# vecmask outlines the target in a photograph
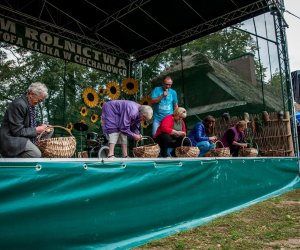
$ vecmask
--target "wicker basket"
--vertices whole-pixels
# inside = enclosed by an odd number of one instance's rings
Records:
[[[198,147],[188,146],[183,146],[183,143],[185,139],[188,139],[190,143],[190,145],[192,145],[191,141],[188,137],[184,137],[182,141],[181,146],[176,148],[175,151],[176,156],[179,157],[198,157],[200,152],[199,148]]]
[[[134,157],[141,158],[156,158],[158,157],[160,152],[160,148],[158,144],[156,143],[154,143],[154,141],[151,137],[147,136],[143,136],[141,140],[138,141],[137,140],[136,146],[137,147],[133,148],[133,153]],[[144,146],[139,146],[139,142],[143,141],[142,140],[150,140],[151,142],[151,144],[143,145]]]
[[[231,155],[229,147],[224,147],[223,143],[220,141],[216,141],[215,144],[216,144],[216,148],[209,151],[205,154],[205,157],[231,157]],[[219,143],[222,147],[217,148],[217,144]]]
[[[271,149],[269,150],[261,150],[259,151],[261,156],[270,157],[281,157],[285,156],[285,150],[283,149],[274,150],[276,149]]]
[[[53,128],[60,128],[65,130],[71,135],[67,137],[61,137],[46,139],[41,139],[42,136],[45,131],[40,134],[37,138],[37,142],[36,143],[40,150],[41,150],[43,157],[52,158],[68,158],[74,155],[76,148],[76,140],[74,136],[72,135],[70,131],[63,127],[59,126],[50,126]]]
[[[238,153],[238,156],[241,157],[256,157],[258,154],[258,146],[255,142],[256,146],[256,148],[241,148]]]
[[[241,157],[256,157],[258,154],[258,150],[255,148],[241,148],[238,153],[238,156]]]

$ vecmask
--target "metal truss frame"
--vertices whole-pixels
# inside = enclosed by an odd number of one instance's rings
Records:
[[[190,29],[175,35],[144,10],[143,6],[152,0],[135,0],[123,8],[112,14],[109,14],[95,6],[93,6],[108,16],[108,17],[93,27],[89,27],[78,20],[77,20],[70,14],[63,12],[49,2],[45,0],[40,12],[40,16],[44,11],[51,15],[49,8],[53,8],[60,12],[74,22],[79,27],[80,33],[73,32],[55,24],[54,20],[52,17],[53,23],[46,22],[15,10],[0,4],[0,11],[3,16],[18,22],[38,28],[46,32],[50,32],[66,39],[78,42],[82,44],[115,56],[129,60],[133,58],[137,60],[141,60],[152,55],[160,52],[165,49],[188,40],[191,37],[195,37],[201,33],[205,34],[215,30],[223,28],[234,22],[238,22],[239,19],[256,12],[258,10],[266,8],[266,3],[270,0],[261,0],[238,9],[217,18],[196,26]],[[120,21],[121,18],[137,9],[140,10],[150,18],[166,30],[170,35],[167,39],[160,41],[140,50],[130,54],[126,52],[101,35],[101,29],[115,22],[118,22],[126,28],[146,41],[151,43],[148,39],[132,29],[132,28]],[[196,12],[193,8],[187,1],[183,0],[184,3],[191,9]],[[94,39],[87,35],[91,33],[94,33]],[[87,0],[88,4],[93,5],[93,3]],[[233,0],[231,1],[236,5]]]
[[[279,70],[281,78],[281,86],[283,103],[283,107],[284,111],[289,111],[292,119],[292,132],[295,152],[298,157],[298,140],[296,123],[294,101],[293,89],[292,85],[291,76],[287,46],[286,33],[285,29],[288,27],[286,22],[283,16],[283,12],[285,11],[284,2],[283,0],[272,0],[272,4],[270,6],[271,13],[272,13],[274,18],[275,32],[277,44],[278,57],[279,63]]]
[[[256,2],[239,9],[226,14],[217,18],[198,25],[179,34],[177,34],[157,43],[151,45],[145,48],[134,53],[132,56],[138,59],[141,58],[145,58],[149,56],[147,55],[152,55],[163,50],[163,48],[171,47],[173,44],[177,44],[182,41],[184,41],[193,36],[197,36],[198,34],[207,32],[207,34],[211,30],[221,29],[229,25],[234,22],[238,22],[238,20],[246,16],[256,12],[257,10],[265,8],[267,0],[263,0]],[[269,10],[267,8],[266,12]]]

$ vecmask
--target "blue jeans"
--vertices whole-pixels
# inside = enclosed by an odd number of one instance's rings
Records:
[[[159,121],[155,119],[154,118],[152,125],[152,135],[154,136],[160,124],[160,121]]]
[[[205,155],[209,150],[211,150],[215,148],[215,144],[213,143],[208,142],[210,141],[203,141],[196,144],[198,145],[195,145],[199,148],[200,152],[199,157],[201,157]]]

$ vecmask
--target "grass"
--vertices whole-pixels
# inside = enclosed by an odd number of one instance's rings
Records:
[[[245,209],[217,219],[209,223],[193,229],[186,231],[158,240],[150,242],[142,246],[135,248],[136,250],[145,249],[165,250],[202,249],[218,250],[241,249],[300,249],[300,187],[285,194],[254,205]]]

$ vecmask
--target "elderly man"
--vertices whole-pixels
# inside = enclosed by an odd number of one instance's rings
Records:
[[[173,82],[171,77],[169,76],[165,76],[162,81],[162,86],[157,86],[159,87],[154,88],[151,94],[151,99],[152,103],[154,106],[154,114],[152,128],[152,132],[153,136],[154,136],[163,118],[170,114],[173,114],[174,111],[178,106],[177,94],[175,90],[171,89]]]
[[[140,140],[142,136],[139,131],[141,121],[147,121],[151,119],[153,114],[153,111],[151,107],[147,105],[141,105],[135,102],[126,100],[116,100],[114,101],[110,101],[104,104],[102,112],[102,125],[103,133],[107,135],[109,142],[109,149],[108,158],[114,158],[114,149],[116,144],[121,144],[122,152],[124,158],[128,157],[127,150],[127,135],[135,140]]]
[[[36,136],[44,131],[47,127],[47,125],[36,126],[35,113],[35,106],[46,99],[48,96],[48,90],[44,83],[36,82],[28,86],[27,92],[10,103],[5,113],[3,121],[0,130],[0,153],[5,157],[37,158],[41,157],[41,152],[35,144]]]

